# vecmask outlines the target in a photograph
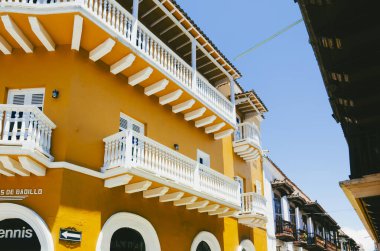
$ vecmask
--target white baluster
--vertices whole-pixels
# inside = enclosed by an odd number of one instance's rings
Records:
[[[13,126],[11,134],[11,141],[16,141],[17,139],[18,125],[19,111],[17,110],[16,109],[13,122]]]

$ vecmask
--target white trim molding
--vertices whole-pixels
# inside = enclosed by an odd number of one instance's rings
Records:
[[[54,243],[52,238],[51,233],[48,227],[44,221],[37,213],[26,207],[19,205],[11,203],[0,203],[0,221],[7,219],[14,219],[14,218],[22,220],[31,226],[35,232],[37,236],[41,246],[41,251],[54,251]]]
[[[239,246],[237,250],[238,251],[243,251],[241,250],[250,251],[255,251],[255,249],[254,245],[251,240],[246,239],[242,241]]]
[[[219,243],[216,237],[211,233],[206,231],[203,231],[199,233],[194,239],[191,246],[191,251],[196,251],[199,244],[203,241],[207,243],[211,249],[211,251],[221,251],[221,248]]]
[[[139,232],[143,238],[145,245],[146,251],[159,251],[161,250],[158,236],[154,228],[151,223],[144,218],[138,215],[130,213],[124,212],[114,214],[108,219],[104,225],[101,231],[97,242],[96,251],[110,251],[110,245],[113,234],[118,230],[122,228],[130,228]]]

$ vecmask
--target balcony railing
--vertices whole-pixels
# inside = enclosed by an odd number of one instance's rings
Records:
[[[104,139],[105,147],[104,170],[111,169],[115,167],[124,167],[127,169],[134,168],[151,173],[164,179],[172,181],[180,185],[216,198],[239,207],[241,203],[239,183],[218,172],[191,159],[149,138],[130,130],[126,130],[115,134]]]
[[[308,236],[308,246],[313,246],[321,250],[324,250],[325,248],[325,240],[320,235],[312,233],[309,233]]]
[[[303,247],[307,245],[307,242],[308,238],[307,231],[302,229],[298,229],[296,232],[296,236],[295,236],[296,238],[294,242],[294,245],[298,246]]]
[[[52,131],[56,126],[38,107],[30,105],[16,105],[0,104],[0,145],[15,146],[21,146],[27,149],[36,150],[50,158],[52,158],[50,154],[51,141]]]
[[[237,142],[246,141],[250,144],[258,148],[259,150],[261,147],[261,143],[260,132],[256,126],[251,123],[245,122],[244,123],[238,124],[234,134],[234,141]]]
[[[30,8],[31,6],[47,10],[51,9],[57,12],[62,12],[64,7],[73,7],[77,6],[82,8],[93,18],[100,22],[115,33],[122,42],[126,42],[129,46],[136,49],[141,52],[143,56],[168,75],[180,86],[232,125],[236,124],[233,104],[212,85],[198,72],[194,73],[191,66],[189,65],[163,42],[141,23],[137,21],[137,29],[133,29],[134,17],[124,8],[120,4],[113,0],[16,0],[12,1],[4,0],[0,0],[0,7],[25,7]],[[196,74],[196,79],[193,83],[193,74]]]
[[[295,236],[295,227],[291,222],[283,220],[282,217],[276,217],[276,238],[287,242],[292,241],[296,240],[295,239],[294,234]]]
[[[244,214],[260,214],[264,216],[266,216],[266,199],[262,196],[254,192],[251,192],[247,193],[243,193],[242,196],[242,209],[241,213]]]
[[[334,245],[336,244],[330,241],[326,240],[326,242],[325,247],[327,251],[336,251],[337,249],[337,245]]]

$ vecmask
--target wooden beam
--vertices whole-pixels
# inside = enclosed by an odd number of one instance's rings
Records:
[[[134,193],[144,191],[148,189],[152,184],[152,182],[148,181],[144,181],[136,183],[135,183],[128,185],[125,186],[125,192],[128,193]]]
[[[235,147],[234,150],[235,153],[239,153],[245,151],[251,147],[247,144],[245,145],[243,145]]]
[[[110,71],[110,72],[116,75],[117,74],[121,72],[126,69],[132,65],[136,57],[134,54],[130,53],[130,54],[124,57],[112,65],[111,64]]]
[[[221,139],[228,136],[233,133],[234,130],[233,129],[229,129],[224,131],[223,131],[219,133],[214,134],[214,139],[217,140]]]
[[[179,104],[172,107],[172,111],[175,113],[178,113],[186,110],[191,108],[195,103],[195,100],[193,99],[191,99],[189,100]]]
[[[186,205],[186,209],[190,210],[202,208],[206,207],[209,203],[209,201],[205,200],[206,201],[202,201],[196,202],[192,204]]]
[[[247,150],[238,152],[239,155],[247,154],[252,153],[255,149],[252,147]]]
[[[170,82],[166,79],[163,79],[147,87],[145,87],[144,91],[145,95],[149,96],[161,91],[165,89],[169,83]]]
[[[214,115],[207,117],[199,120],[195,122],[195,125],[197,128],[202,127],[206,125],[208,125],[212,123],[216,120],[217,117]]]
[[[183,198],[174,202],[175,207],[176,206],[180,206],[187,205],[194,203],[197,199],[197,197],[195,196],[191,196],[189,197]]]
[[[210,126],[205,128],[205,131],[207,134],[216,132],[217,131],[218,131],[224,127],[227,124],[223,122],[212,126]]]
[[[45,47],[49,52],[55,51],[55,44],[53,40],[42,24],[41,24],[37,18],[38,17],[30,17],[32,16],[28,17],[30,25],[32,30],[40,41]]]
[[[46,168],[40,164],[36,162],[28,157],[24,156],[19,156],[18,158],[22,168],[33,174],[37,176],[45,176],[46,174]]]
[[[207,213],[211,216],[214,215],[216,215],[223,214],[227,212],[228,210],[229,212],[229,208],[225,207],[226,208],[220,208],[212,212]]]
[[[6,169],[2,163],[1,161],[0,164],[0,174],[2,174],[9,177],[15,176],[14,172],[9,171],[11,170]]]
[[[233,217],[238,213],[234,210],[230,210],[232,211],[228,211],[224,213],[218,215],[219,218],[229,217]]]
[[[22,48],[26,53],[32,53],[34,48],[32,44],[29,40],[20,29],[13,21],[9,16],[10,15],[3,15],[5,16],[1,16],[1,18],[5,28],[7,31],[16,41]]]
[[[136,73],[128,78],[128,84],[132,86],[134,86],[149,78],[153,71],[153,68],[149,67],[146,67],[146,68]]]
[[[173,92],[163,96],[159,98],[159,103],[162,105],[164,105],[172,102],[180,98],[180,97],[183,93],[184,92],[180,89],[178,90],[177,90]]]
[[[214,204],[212,205],[210,205],[203,208],[198,209],[198,212],[201,213],[208,212],[212,212],[216,210],[220,207],[220,205]]]
[[[3,165],[4,168],[12,172],[21,176],[30,176],[30,172],[24,169],[19,162],[7,156],[0,156],[0,161]]]
[[[98,60],[110,52],[116,43],[113,39],[109,38],[108,39],[94,49],[90,52],[89,57],[94,62]]]
[[[83,27],[83,18],[79,15],[75,15],[74,18],[73,30],[72,37],[71,49],[79,51],[80,47],[82,33]]]
[[[129,183],[129,181],[134,177],[132,176],[127,174],[123,174],[125,175],[122,175],[110,178],[105,180],[104,185],[107,188],[112,188],[125,185]]]
[[[6,55],[10,55],[12,51],[12,48],[10,44],[0,35],[0,50]]]
[[[258,151],[259,150],[255,149],[253,151],[249,153],[241,154],[239,152],[239,156],[244,158],[245,157],[255,156],[258,155]]]
[[[168,194],[160,196],[159,201],[161,202],[165,202],[176,201],[180,199],[184,196],[184,193],[182,192],[176,192],[174,193]]]
[[[202,116],[205,113],[206,109],[207,108],[203,107],[201,108],[200,108],[191,112],[185,114],[185,120],[188,121],[189,121]]]
[[[169,188],[167,187],[158,187],[160,188],[150,189],[152,190],[147,190],[143,192],[143,197],[146,198],[152,198],[161,196],[165,194],[169,191]]]

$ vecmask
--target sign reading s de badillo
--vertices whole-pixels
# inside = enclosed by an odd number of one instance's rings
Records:
[[[12,189],[0,189],[0,201],[9,200],[22,200],[29,196],[35,196],[42,195],[43,193],[43,189],[39,188],[14,188]]]

